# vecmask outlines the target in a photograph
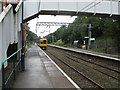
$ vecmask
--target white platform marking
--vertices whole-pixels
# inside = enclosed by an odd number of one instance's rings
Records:
[[[51,61],[61,72],[73,85],[79,90],[83,90],[69,77],[57,64],[45,53],[41,48],[41,51],[46,55],[49,60],[51,60]]]

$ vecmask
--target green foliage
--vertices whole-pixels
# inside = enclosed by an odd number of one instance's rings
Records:
[[[103,52],[104,54],[105,48],[96,48],[94,49],[89,49],[90,51],[99,52]]]
[[[36,34],[29,30],[27,30],[26,34],[27,32],[27,43],[28,47],[32,46],[30,45],[34,43],[32,42],[34,42],[38,43],[39,41],[40,36],[39,38]]]
[[[54,45],[63,46],[64,44],[65,43],[61,40],[56,41],[58,42],[52,43]]]
[[[48,39],[48,43],[52,43],[52,37],[53,33],[50,34],[45,37],[46,38]],[[56,37],[55,36],[55,38],[56,38]]]
[[[93,46],[95,48],[99,47],[99,49],[97,50],[96,48],[96,51],[103,51],[105,50],[102,48],[106,48],[105,44],[106,45],[110,47],[110,48],[112,47],[116,47],[120,48],[120,26],[117,21],[112,20],[114,19],[108,18],[103,18],[101,19],[97,17],[87,17],[87,18],[82,16],[81,17],[77,17],[74,21],[74,25],[72,25],[72,24],[66,27],[67,26],[61,26],[58,30],[51,34],[50,34],[47,36],[46,37],[51,43],[53,38],[56,43],[58,40],[62,40],[64,43],[65,44],[71,44],[69,45],[73,44],[73,41],[78,40],[82,43],[79,44],[82,45],[83,43],[84,37],[88,36],[88,24],[91,24],[92,26],[91,30],[91,34],[92,38],[95,38],[96,40],[97,47]],[[55,36],[54,37],[54,38],[51,37]],[[93,42],[92,44],[94,44]]]
[[[37,42],[39,38],[36,34],[31,31],[27,30],[27,41],[32,42]]]

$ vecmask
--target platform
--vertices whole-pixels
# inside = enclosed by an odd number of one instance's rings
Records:
[[[118,61],[120,61],[120,57],[117,55],[108,54],[104,53],[91,51],[87,50],[85,50],[78,48],[72,48],[60,46],[54,45],[50,45],[50,44],[48,45],[54,47],[59,48],[65,50],[66,50],[78,53],[89,55],[102,58],[110,59]]]
[[[75,88],[80,88],[61,70],[60,69],[54,62],[55,61],[51,61],[51,60],[48,56],[47,57],[44,53],[38,46],[33,45],[31,48],[29,48],[26,54],[25,63],[25,71],[22,72],[18,75],[16,80],[15,81],[13,88],[74,88],[74,90],[78,90]]]

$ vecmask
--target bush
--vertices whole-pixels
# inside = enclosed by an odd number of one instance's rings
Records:
[[[105,48],[98,48],[94,49],[89,49],[90,51],[99,52],[105,52]]]
[[[63,40],[60,40],[54,43],[51,44],[55,45],[62,46],[64,45],[64,42],[61,41]]]

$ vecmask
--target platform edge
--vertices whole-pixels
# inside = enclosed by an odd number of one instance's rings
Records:
[[[51,62],[55,65],[66,78],[74,85],[72,86],[76,86],[74,87],[78,89],[79,90],[83,90],[69,77],[57,64],[44,52],[41,48],[41,50]]]

